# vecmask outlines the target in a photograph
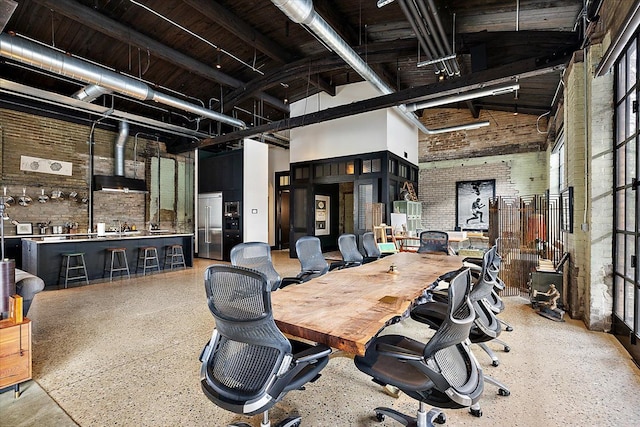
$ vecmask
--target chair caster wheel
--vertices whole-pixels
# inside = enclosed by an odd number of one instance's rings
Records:
[[[443,424],[446,423],[446,414],[442,413],[441,413],[435,418],[434,422],[439,424]]]
[[[510,326],[506,328],[506,331],[511,332],[513,331],[513,327]]]
[[[505,397],[510,395],[510,391],[502,388],[501,387],[498,391],[498,394],[501,396],[505,396]]]
[[[385,415],[382,413],[376,412],[376,420],[379,422],[383,422],[385,419]]]
[[[482,415],[482,410],[480,409],[470,409],[470,412],[472,416],[477,417],[481,417]]]
[[[498,360],[494,360],[493,362],[492,360],[492,366],[496,367],[499,366],[500,362]]]
[[[508,352],[507,353],[511,351],[509,350],[511,350],[509,346],[505,346],[504,348],[504,352]]]

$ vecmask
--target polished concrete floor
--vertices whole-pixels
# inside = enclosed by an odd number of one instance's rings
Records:
[[[186,270],[42,292],[35,299],[29,314],[33,322],[33,380],[23,384],[21,397],[15,400],[12,390],[0,394],[0,426],[224,426],[238,419],[259,427],[260,417],[244,417],[219,409],[204,396],[199,385],[199,355],[215,324],[205,302],[203,271],[213,261],[197,259],[194,267]],[[509,397],[498,396],[496,387],[487,384],[481,401],[483,416],[475,419],[465,409],[447,410],[447,425],[476,426],[638,426],[640,422],[640,371],[612,335],[588,331],[580,321],[553,322],[536,314],[522,297],[507,297],[503,318],[512,323],[515,329],[500,336],[512,346],[509,353],[498,351],[500,365],[494,368],[486,354],[474,345],[474,352],[486,373],[506,383],[512,389]],[[377,406],[389,406],[407,413],[414,413],[418,403],[405,395],[394,398],[356,369],[350,357],[333,357],[317,382],[307,385],[306,390],[288,393],[271,411],[272,420],[291,412],[302,414],[302,426],[399,426],[390,420],[378,424],[371,410]],[[282,276],[293,275],[299,268],[297,260],[290,260],[285,252],[275,252],[273,261]],[[424,326],[406,320],[392,327],[394,331],[427,340],[429,334]]]

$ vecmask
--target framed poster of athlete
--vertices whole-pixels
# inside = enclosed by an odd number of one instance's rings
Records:
[[[487,231],[489,227],[488,209],[489,199],[495,197],[495,179],[490,180],[460,181],[456,182],[456,225],[458,230],[470,230]]]

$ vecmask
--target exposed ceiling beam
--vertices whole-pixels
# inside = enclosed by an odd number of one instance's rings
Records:
[[[386,95],[335,107],[304,115],[272,122],[267,124],[229,133],[213,138],[209,138],[193,144],[173,147],[171,152],[182,152],[257,135],[266,132],[271,132],[294,128],[399,105],[458,94],[462,92],[514,81],[517,76],[521,80],[527,78],[558,71],[564,68],[574,50],[573,48],[544,58],[532,58],[495,68],[466,75],[439,83],[403,90]]]
[[[133,45],[142,49],[149,50],[156,56],[170,63],[207,79],[236,88],[242,86],[243,82],[195,59],[188,56],[132,29],[125,25],[110,19],[92,9],[80,5],[76,2],[69,0],[32,0],[35,2],[67,17],[79,23],[116,39],[124,43]],[[281,100],[265,93],[260,93],[256,96],[265,102],[282,111],[288,112],[289,107]]]
[[[286,64],[295,60],[295,56],[281,47],[271,39],[259,32],[252,26],[230,11],[216,2],[200,0],[184,0],[182,1],[242,40],[270,57],[281,64]],[[320,76],[313,76],[308,79],[310,83],[334,97],[335,95],[335,86],[330,84]]]
[[[321,54],[290,63],[257,77],[243,86],[234,90],[225,96],[223,112],[229,112],[234,107],[246,99],[252,97],[255,92],[262,91],[281,83],[301,78],[306,78],[310,69],[319,74],[320,73],[351,68],[339,56],[328,51]],[[368,45],[367,62],[371,65],[395,60],[401,54],[415,49],[415,41],[397,41],[392,43],[381,43]],[[365,48],[361,47],[353,50],[360,54]],[[291,94],[290,99],[295,101],[295,95]],[[214,109],[219,109],[217,105]]]

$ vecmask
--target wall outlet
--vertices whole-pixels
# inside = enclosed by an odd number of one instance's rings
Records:
[[[589,225],[586,223],[582,223],[581,226],[581,230],[585,232],[589,231]]]

